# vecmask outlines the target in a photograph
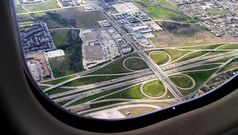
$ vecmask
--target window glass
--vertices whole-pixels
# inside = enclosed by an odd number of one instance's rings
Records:
[[[34,79],[45,94],[56,103],[76,114],[83,116],[102,119],[122,119],[137,116],[162,109],[200,96],[218,87],[238,73],[238,58],[236,57],[238,49],[238,4],[237,0],[120,0],[14,0],[22,44],[25,60]]]

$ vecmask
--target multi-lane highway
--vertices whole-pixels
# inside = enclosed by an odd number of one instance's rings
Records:
[[[55,88],[62,86],[67,83],[71,81],[77,80],[78,79],[85,75],[96,71],[105,67],[109,65],[118,59],[122,58],[121,57],[114,59],[114,60],[107,63],[103,65],[98,66],[89,70],[84,71],[79,73],[72,74],[67,76],[57,78],[45,81],[39,82],[41,83],[45,83],[47,82],[56,80],[61,79],[68,77],[73,77],[69,80],[67,80],[55,85],[50,87],[46,89],[44,89],[44,92],[46,92]],[[125,57],[130,54],[127,54],[122,57]],[[135,72],[139,72],[141,71],[137,71]]]
[[[168,90],[175,96],[177,100],[183,100],[183,96],[172,81],[169,79],[168,75],[171,74],[202,65],[202,64],[218,60],[224,57],[231,57],[235,55],[238,51],[229,52],[225,52],[221,54],[206,56],[200,58],[196,58],[188,60],[181,62],[159,66],[149,57],[127,33],[112,19],[110,15],[108,15],[102,8],[92,2],[91,4],[95,7],[106,16],[113,26],[122,36],[126,41],[128,43],[133,47],[135,52],[137,52],[139,56],[143,59],[150,69],[148,70],[144,70],[144,72],[140,72],[115,79],[112,81],[105,81],[98,83],[91,84],[77,87],[70,87],[74,90],[69,90],[65,92],[55,94],[50,96],[56,102],[70,101],[63,106],[67,106],[74,102],[83,98],[97,94],[102,92],[119,88],[140,83],[144,81],[150,80],[155,78],[159,78],[163,83]],[[50,87],[45,90],[46,91],[62,86],[67,83],[80,78],[88,72],[91,72],[86,70],[85,74],[76,75],[74,78],[70,79],[58,84],[54,85]],[[213,50],[206,50],[209,51],[215,51]]]
[[[161,66],[162,71],[163,70],[167,70],[172,68],[176,68],[181,66],[185,66],[186,65],[200,62],[204,61],[205,62],[209,62],[214,60],[215,59],[219,60],[219,59],[235,56],[237,56],[238,50],[234,50],[234,51],[227,52],[220,54],[206,56],[198,58],[194,58],[189,60],[184,61],[171,64],[167,65],[165,65]]]
[[[136,84],[149,80],[154,79],[157,77],[154,75],[148,75],[150,76],[146,76],[124,82],[119,83],[112,85],[106,86],[102,88],[99,88],[95,89],[82,93],[74,94],[69,96],[61,97],[63,98],[58,98],[53,101],[57,102],[61,102],[65,101],[70,100],[70,101],[63,105],[66,106],[67,106],[74,102],[83,98],[97,94],[105,91],[112,90],[114,89],[123,87],[128,86],[135,84]],[[71,100],[72,99],[74,100]]]
[[[147,70],[143,70],[143,72],[136,73],[129,75],[128,75],[114,79],[106,81],[101,81],[103,82],[96,83],[80,86],[75,87],[69,86],[70,87],[64,86],[67,88],[74,89],[72,90],[67,90],[67,91],[55,94],[48,96],[51,98],[55,98],[63,96],[70,94],[77,94],[79,92],[83,92],[85,91],[94,89],[100,87],[111,85],[113,84],[114,85],[120,82],[126,81],[130,79],[131,80],[145,76],[152,75],[152,73],[150,69],[145,69]]]
[[[151,58],[142,51],[139,51],[138,53],[144,60],[150,68],[154,73],[163,83],[174,96],[179,100],[183,100],[183,95],[181,93],[174,84],[168,77],[160,68]]]
[[[127,43],[129,43],[139,55],[146,63],[149,67],[155,74],[163,83],[168,89],[178,100],[182,100],[183,95],[180,92],[168,77],[160,68],[161,67],[158,67],[156,63],[152,62],[152,61],[143,51],[142,52],[138,46],[138,42],[137,44],[130,36],[123,36]],[[96,4],[92,2],[89,4],[91,4],[102,13],[104,14],[111,23],[116,30],[122,35],[127,35],[129,34],[125,32],[110,15],[107,14],[101,7]]]
[[[80,99],[86,96],[81,92],[90,91],[100,87],[100,89],[97,89],[97,92],[91,93],[90,96],[94,94],[96,94],[102,92],[102,89],[108,90],[111,88],[115,89],[114,88],[114,87],[107,87],[109,85],[114,85],[120,83],[121,84],[116,86],[126,86],[130,84],[126,81],[130,81],[129,80],[134,84],[138,83],[136,79],[141,77],[142,76],[149,76],[153,75],[153,72],[149,69],[145,69],[140,72],[134,73],[133,74],[121,77],[118,78],[113,80],[100,82],[98,83],[91,84],[77,87],[67,87],[70,88],[74,88],[73,90],[69,90],[65,92],[55,94],[50,96],[52,98],[59,98],[58,101],[65,101],[65,99],[71,99],[78,98]],[[197,67],[203,65],[203,64],[216,61],[222,58],[229,57],[231,57],[235,55],[235,52],[230,52],[228,55],[228,53],[210,56],[204,56],[204,58],[202,58],[202,61],[200,60],[195,59],[189,60],[183,62],[179,62],[177,65],[177,67],[174,67],[169,64],[162,67],[166,67],[164,71],[168,75],[182,71],[193,67]],[[179,63],[187,63],[186,65],[180,64]],[[149,61],[153,62],[153,61],[149,59]],[[156,77],[155,74],[153,78]],[[71,97],[67,98],[65,98],[69,96]],[[116,88],[118,88],[119,87],[115,87]],[[87,96],[89,95],[87,94],[86,94]],[[70,96],[73,95],[75,96]],[[62,98],[64,99],[59,99]]]
[[[172,64],[168,64],[168,65],[162,67],[161,69],[163,69],[167,75],[180,72],[181,71],[182,71],[192,68],[202,66],[204,64],[209,63],[225,58],[231,58],[235,56],[237,56],[237,52],[229,52],[231,53],[227,53],[216,55],[203,57],[198,59],[193,59],[182,62]],[[180,64],[182,63],[187,63],[185,64]]]

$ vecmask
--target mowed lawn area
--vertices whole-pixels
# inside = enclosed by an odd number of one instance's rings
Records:
[[[160,52],[152,52],[150,55],[151,59],[158,65],[160,65],[164,64],[169,61],[169,59],[168,55],[164,54],[166,53]]]
[[[162,96],[165,92],[165,88],[163,84],[160,80],[157,80],[149,82],[145,84],[144,83],[143,89],[144,93],[148,95],[153,97],[157,97]]]

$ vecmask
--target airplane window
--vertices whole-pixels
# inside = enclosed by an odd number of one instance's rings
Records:
[[[19,29],[25,61],[33,78],[43,92],[57,104],[79,116],[98,119],[125,119],[144,115],[188,101],[206,94],[220,86],[235,76],[238,72],[238,60],[237,56],[238,42],[238,0],[119,0],[14,0]]]

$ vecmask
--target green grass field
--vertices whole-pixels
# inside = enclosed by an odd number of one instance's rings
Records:
[[[69,64],[70,62],[69,55],[66,54],[64,57],[60,57],[52,58],[49,59],[49,62],[51,66],[54,77],[59,77],[69,75],[74,73],[70,68],[70,64]]]
[[[227,61],[231,58],[233,57],[226,57],[221,59],[220,59],[216,61],[211,62],[213,63],[223,63]]]
[[[120,92],[118,92],[114,94],[108,96],[101,99],[99,100],[110,99],[119,99],[117,98],[122,99],[149,99],[149,98],[143,95],[140,90],[141,85],[137,85],[137,86],[132,87],[124,90]],[[165,97],[159,99],[165,99],[172,98],[174,97],[169,91],[166,96],[165,94]]]
[[[56,94],[57,93],[64,92],[70,89],[59,88],[55,88],[53,89],[52,89],[46,92],[48,95]]]
[[[125,61],[125,65],[128,69],[135,70],[142,70],[148,68],[148,67],[145,62],[141,59],[139,58],[141,57],[136,58],[132,58],[134,57],[130,58]]]
[[[125,90],[121,92],[116,93],[114,94],[101,99],[99,100],[108,99],[115,99],[119,98],[126,99],[142,99],[147,97],[143,97],[145,96],[141,93],[140,88],[141,85],[137,85],[137,86],[132,87]]]
[[[226,71],[231,69],[238,68],[238,63],[237,62],[233,62],[231,63],[230,63],[221,69],[221,71]]]
[[[114,79],[119,77],[121,76],[99,76],[95,77],[87,77],[78,79],[65,84],[65,86],[79,86],[89,84],[100,82],[109,80]]]
[[[234,62],[238,62],[238,58],[236,58],[232,61]]]
[[[210,77],[212,77],[210,76],[216,72],[216,70],[211,70],[207,71],[201,71],[195,72],[185,73],[190,76],[195,80],[196,84],[194,88],[192,89],[190,90],[192,91],[182,91],[181,90],[182,94],[186,95],[194,91],[202,85],[203,85],[206,80]]]
[[[167,49],[163,51],[167,53],[171,56],[171,61],[173,61],[186,54],[190,52],[191,51],[184,51],[173,49]]]
[[[228,44],[226,45],[225,45],[221,47],[218,48],[220,49],[238,49],[238,44]]]
[[[154,19],[163,19],[167,20],[184,21],[189,22],[190,20],[189,18],[184,15],[179,11],[178,11],[176,7],[167,1],[165,0],[160,0],[155,3],[152,3],[146,0],[135,0],[134,3],[135,5],[144,11],[151,17]]]
[[[138,54],[132,53],[134,54],[131,54],[126,57],[123,57],[116,60],[110,64],[92,73],[90,73],[90,75],[95,74],[112,74],[123,73],[127,73],[131,71],[126,70],[123,66],[123,61],[128,57],[135,56],[135,57],[139,57]]]
[[[157,0],[159,5],[162,7],[164,7],[164,8],[172,10],[177,11],[177,9],[175,5],[173,5],[166,0]]]
[[[173,49],[156,49],[158,50],[146,51],[145,52],[148,56],[149,54],[150,53],[154,51],[162,51],[166,53],[171,57],[171,61],[173,61],[186,54],[192,51],[188,51]]]
[[[66,31],[59,30],[51,32],[53,40],[58,49],[60,49],[64,50],[65,54],[66,55],[62,57],[50,58],[49,60],[53,73],[54,77],[57,77],[64,76],[79,72],[83,71],[82,58],[82,42],[79,36],[79,30],[68,30]]]
[[[153,52],[153,54],[152,52],[150,56],[151,58],[157,65],[161,65],[166,63],[167,61],[168,63],[169,57],[167,55],[162,52]]]
[[[48,0],[45,2],[43,2],[35,4],[28,4],[23,6],[30,11],[34,11],[47,10],[53,9],[60,8],[57,3],[56,0]]]
[[[31,18],[30,20],[33,21],[38,22],[42,22],[42,21],[46,23],[49,29],[57,28],[68,27],[74,27],[76,26],[76,22],[74,18],[67,19],[62,17],[60,14],[55,11],[46,11],[48,12],[37,13],[33,13],[29,14]]]
[[[215,49],[221,46],[222,45],[224,44],[211,44],[211,45],[197,46],[185,47],[181,49],[190,49],[194,50],[207,49]]]
[[[95,99],[106,95],[114,92],[124,88],[124,87],[116,89],[115,89],[103,92],[99,93],[100,94],[95,94],[95,95],[84,98],[77,101],[71,104],[71,106],[76,105],[77,105],[90,101]]]
[[[199,52],[195,52],[188,54],[190,55],[187,55],[179,60],[177,61],[179,62],[189,60],[203,55],[209,53],[205,51],[197,51]]]
[[[25,13],[26,11],[22,6],[22,5],[15,4],[15,10],[17,14],[21,13]]]
[[[212,63],[208,65],[199,66],[188,69],[185,71],[198,70],[204,70],[213,68],[217,68],[221,65],[219,64],[212,64]]]
[[[174,75],[169,77],[174,84],[179,87],[184,88],[188,88],[192,87],[193,83],[191,79],[186,76],[182,75]]]
[[[51,31],[51,35],[53,39],[55,44],[57,47],[61,47],[65,45],[69,44],[68,41],[69,39],[68,38],[69,32],[72,30],[53,30],[55,31]]]
[[[35,22],[33,21],[26,21],[22,22],[18,22],[18,23],[20,26],[25,25],[33,24]]]
[[[148,83],[147,83],[143,86],[143,90],[145,93],[146,94],[153,97],[157,97],[162,96],[165,92],[165,88],[163,84],[160,80],[154,80],[156,81],[152,81]]]
[[[50,84],[54,85],[62,82],[70,79],[74,77],[72,76],[68,76],[70,77],[66,77],[54,80],[43,83],[46,84]]]

